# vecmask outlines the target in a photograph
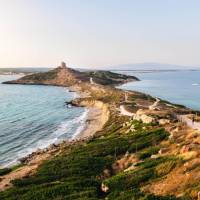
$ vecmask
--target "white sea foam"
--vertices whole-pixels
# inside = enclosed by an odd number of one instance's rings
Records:
[[[87,110],[78,118],[78,120],[80,123],[80,125],[77,129],[73,135],[71,139],[75,139],[85,128],[86,126],[86,122],[89,111],[89,109],[85,109]]]
[[[76,136],[80,134],[84,129],[86,125],[86,121],[89,110],[85,108],[85,111],[79,116],[69,121],[62,122],[58,127],[56,131],[55,131],[50,135],[48,140],[44,139],[46,140],[43,139],[39,141],[32,147],[27,148],[22,150],[17,153],[16,159],[15,159],[10,162],[9,162],[2,166],[3,167],[9,167],[19,163],[19,159],[26,156],[39,149],[44,149],[53,144],[61,142],[63,139],[61,140],[58,138],[65,134],[67,134],[73,131],[74,130],[74,132],[72,135],[68,135],[67,139],[72,140],[76,138]],[[78,127],[76,128],[74,129],[74,127]]]
[[[200,84],[198,83],[193,83],[192,85],[194,86],[198,86]]]
[[[72,91],[71,92],[73,95],[73,99],[81,97],[80,96],[77,92],[73,91]],[[67,88],[64,89],[66,90],[64,91],[69,92],[69,89]]]
[[[84,129],[85,125],[85,124],[89,110],[88,109],[84,109],[86,110],[82,113],[83,114],[71,120],[66,122],[62,122],[58,128],[53,134],[54,135],[55,135],[57,139],[64,134],[65,134],[73,130],[75,126],[76,127],[78,127],[75,130],[74,134],[70,137],[73,139]]]
[[[12,161],[0,166],[1,168],[5,168],[13,166],[17,164],[19,164],[19,162],[17,158],[13,160]]]

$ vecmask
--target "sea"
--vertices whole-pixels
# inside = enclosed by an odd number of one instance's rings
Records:
[[[120,88],[130,90],[142,92],[162,99],[167,100],[173,103],[184,105],[189,108],[195,109],[196,110],[200,110],[200,70],[175,70],[173,71],[150,71],[152,72],[144,71],[118,71],[116,72],[131,75],[138,77],[141,80],[136,82],[131,82],[120,86]]]
[[[35,85],[11,85],[1,84],[2,82],[19,78],[19,75],[0,75],[0,167],[8,167],[17,164],[21,158],[39,149],[45,148],[54,143],[58,143],[64,140],[69,140],[73,139],[84,129],[88,111],[86,108],[72,107],[67,107],[65,102],[73,99],[77,97],[77,94],[73,92],[69,92],[67,88],[62,87]]]

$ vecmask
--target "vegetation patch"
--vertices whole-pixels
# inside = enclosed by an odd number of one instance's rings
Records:
[[[21,79],[21,80],[25,80],[36,81],[36,82],[40,81],[44,81],[51,80],[57,77],[58,70],[56,69],[54,70],[53,70],[43,73],[37,73],[28,75],[22,78]]]
[[[150,147],[145,149],[138,153],[139,160],[140,159],[144,159],[150,157],[154,154],[157,154],[160,149],[159,146],[154,146],[156,147]]]
[[[139,80],[138,78],[134,76],[130,76],[116,73],[108,71],[92,71],[88,72],[84,72],[84,73],[86,77],[90,77],[94,79],[92,80],[96,83],[103,85],[116,85],[121,84],[125,82],[129,79],[130,80]]]
[[[6,175],[7,174],[11,172],[13,170],[9,168],[3,168],[1,169],[0,170],[0,176]]]

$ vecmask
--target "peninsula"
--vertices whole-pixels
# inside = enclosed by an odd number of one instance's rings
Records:
[[[80,72],[67,67],[65,63],[61,63],[61,66],[48,72],[31,74],[14,81],[5,82],[4,84],[37,84],[67,87],[79,93],[80,97],[70,102],[73,106],[85,106],[91,109],[89,123],[84,131],[75,140],[69,141],[65,141],[58,145],[53,145],[46,149],[35,152],[21,160],[22,165],[9,169],[0,169],[0,200],[45,200],[49,199],[62,200],[93,200],[97,199],[116,200],[191,200],[200,198],[200,130],[199,113],[180,105],[176,105],[138,92],[128,91],[115,88],[115,86],[126,83],[130,81],[138,81],[137,77],[118,74],[107,71],[98,71]]]

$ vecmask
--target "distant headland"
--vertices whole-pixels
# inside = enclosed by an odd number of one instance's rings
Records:
[[[115,73],[107,71],[93,71],[81,72],[77,70],[67,67],[65,62],[61,62],[61,65],[54,69],[47,72],[41,73],[36,73],[25,76],[20,79],[19,80],[6,82],[6,84],[41,84],[63,86],[67,86],[67,87],[75,84],[82,83],[87,84],[92,82],[93,83],[104,85],[116,85],[125,83],[131,81],[135,81],[139,80],[139,79],[133,76],[122,75]]]

